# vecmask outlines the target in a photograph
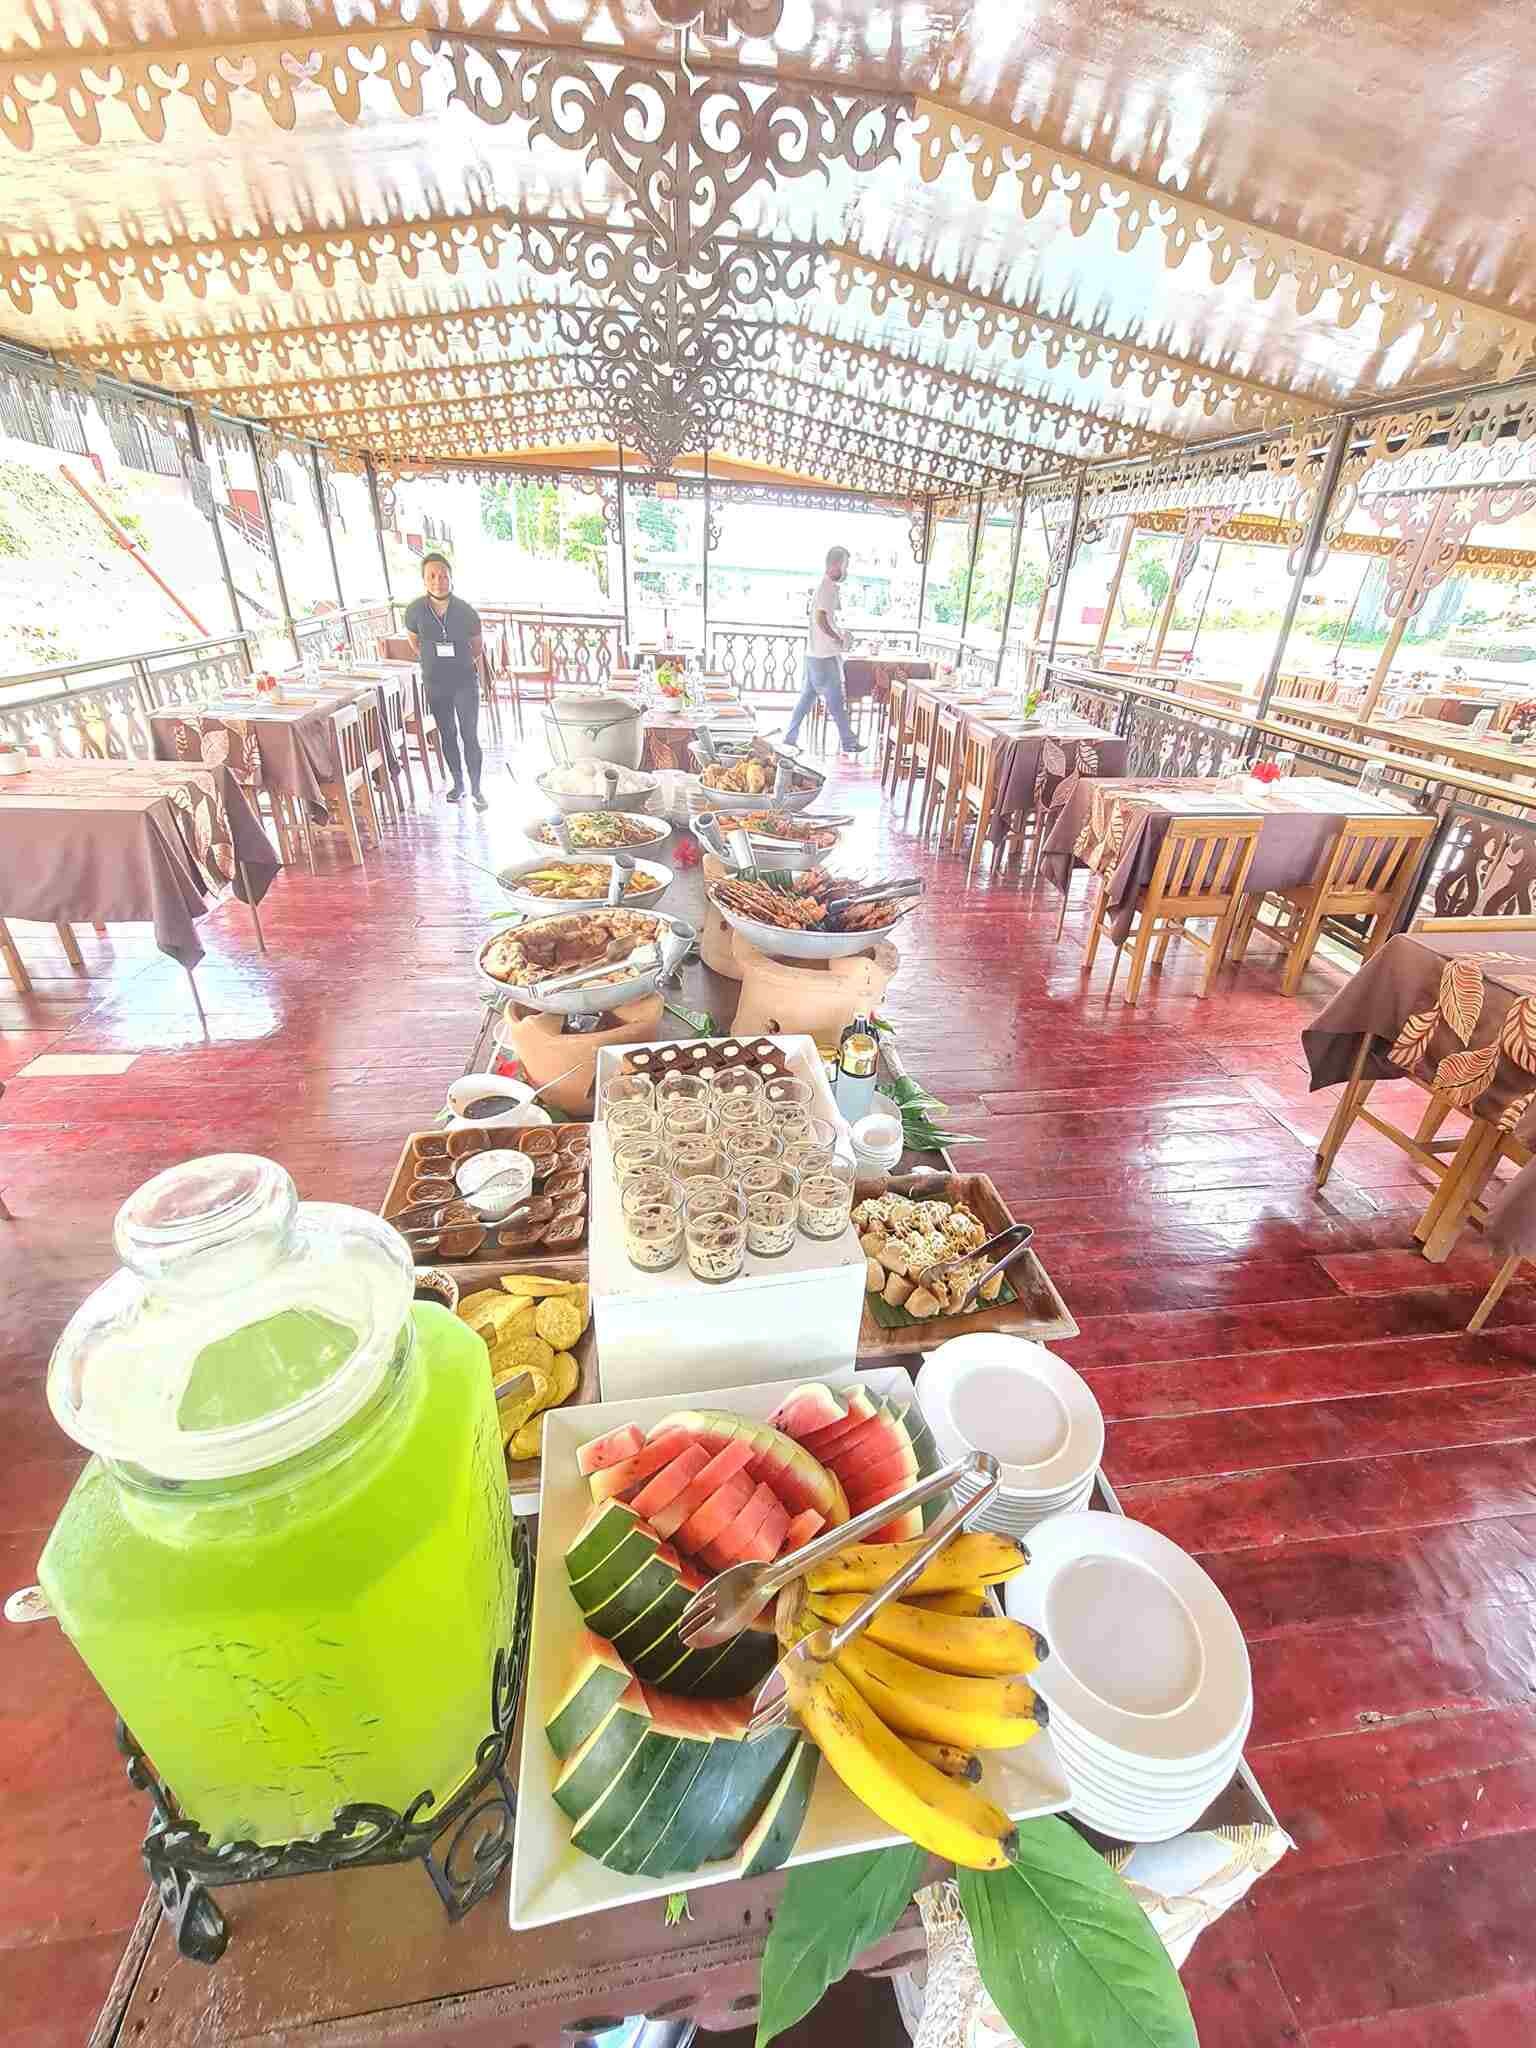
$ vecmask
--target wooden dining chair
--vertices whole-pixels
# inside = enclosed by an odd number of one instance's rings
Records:
[[[1206,954],[1206,968],[1196,995],[1206,997],[1223,958],[1244,898],[1244,889],[1264,820],[1174,818],[1164,836],[1151,878],[1136,898],[1134,934],[1117,946],[1105,998],[1108,1004],[1126,943],[1131,945],[1130,979],[1125,1000],[1132,1007],[1138,1000],[1149,952],[1156,941],[1156,964],[1160,966],[1173,939],[1183,939]],[[1084,977],[1091,971],[1098,946],[1116,913],[1109,901],[1108,878],[1101,876],[1082,969]],[[1189,928],[1189,919],[1215,921],[1209,940]]]
[[[905,680],[892,678],[883,711],[884,721],[879,740],[878,758],[880,773],[880,787],[894,796],[897,782],[905,766],[909,686]]]
[[[446,779],[447,772],[438,726],[421,673],[418,668],[409,680],[406,716],[406,728],[420,764],[428,796],[433,792],[432,758],[435,754],[439,773]]]
[[[963,837],[968,819],[974,830],[967,872],[967,884],[974,877],[990,833],[997,804],[1002,764],[1008,754],[1008,742],[1004,735],[973,720],[964,721],[960,735],[960,760],[956,783],[952,847],[957,854],[962,851]]]
[[[345,832],[356,864],[366,866],[358,814],[360,809],[370,825],[376,846],[382,843],[360,709],[356,704],[340,707],[329,715],[337,767],[334,777],[321,782],[333,818],[339,821]]]
[[[402,815],[394,781],[377,693],[370,687],[360,694],[354,707],[358,713],[376,836],[380,819]]]
[[[926,839],[936,816],[939,823],[939,840],[942,845],[953,816],[961,767],[962,735],[965,719],[959,710],[944,706],[938,710],[931,741],[923,806],[920,816],[919,834]]]
[[[938,708],[931,699],[914,696],[908,721],[905,770],[906,788],[903,810],[903,825],[907,823],[914,794],[920,783],[926,784],[933,747]]]
[[[407,713],[407,691],[404,679],[398,674],[382,676],[378,688],[382,709],[382,721],[391,761],[397,813],[402,814],[407,803],[412,810],[416,803],[410,757],[410,738]]]
[[[1328,917],[1356,917],[1372,921],[1363,957],[1369,960],[1391,934],[1406,895],[1418,877],[1426,843],[1438,828],[1438,819],[1426,815],[1389,819],[1376,817],[1346,817],[1332,845],[1325,849],[1312,879],[1303,885],[1277,888],[1249,898],[1233,932],[1230,953],[1234,964],[1240,963],[1254,934],[1278,944],[1288,957],[1281,990],[1287,998],[1296,995]],[[1266,901],[1276,904],[1281,914],[1273,925],[1261,921],[1260,911]]]

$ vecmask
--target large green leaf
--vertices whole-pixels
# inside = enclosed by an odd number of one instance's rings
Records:
[[[796,1866],[790,1871],[773,1920],[763,1958],[756,2048],[762,2047],[813,2009],[828,1986],[843,1976],[856,1955],[889,1932],[910,1903],[928,1858],[926,1851],[907,1843],[863,1854]]]
[[[1162,1942],[1126,1886],[1095,1851],[1062,1821],[1048,1818],[1020,1826],[1013,1866],[999,1872],[958,1871],[961,1902],[972,1933],[982,1980],[1001,2014],[1025,2048],[1198,2048],[1197,2036],[1182,1985]]]

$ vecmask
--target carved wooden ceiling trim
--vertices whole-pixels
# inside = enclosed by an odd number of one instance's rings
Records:
[[[553,305],[527,301],[484,307],[178,334],[85,347],[69,353],[84,368],[160,380],[169,374],[194,382],[207,370],[217,379],[234,364],[248,371],[246,383],[228,388],[247,391],[269,362],[282,371],[309,360],[324,371],[327,352],[342,356],[349,364],[378,362],[382,351],[393,349],[414,360],[430,345],[448,362],[455,348],[470,350],[472,361],[490,337],[506,349],[525,339],[541,340],[553,323]]]
[[[1175,193],[928,100],[917,101],[915,130],[924,180],[935,181],[953,159],[969,165],[976,199],[987,202],[1002,179],[1011,180],[1022,217],[1032,220],[1050,200],[1060,201],[1073,233],[1083,235],[1102,211],[1115,216],[1118,246],[1129,253],[1149,231],[1161,237],[1168,267],[1178,268],[1196,247],[1206,252],[1213,281],[1221,285],[1235,278],[1260,301],[1269,299],[1283,278],[1293,282],[1298,312],[1306,316],[1334,297],[1337,305],[1323,317],[1348,330],[1370,310],[1378,315],[1383,348],[1419,329],[1412,346],[1415,369],[1444,349],[1468,375],[1494,357],[1501,377],[1512,377],[1536,362],[1536,323],[1273,232],[1227,214],[1201,199]]]
[[[1241,428],[1277,424],[1293,416],[1328,411],[1328,406],[1290,391],[1234,376],[1208,365],[1098,333],[1036,311],[948,284],[926,273],[890,265],[847,247],[828,251],[828,265],[836,298],[846,304],[856,290],[866,290],[877,316],[893,304],[904,308],[911,328],[920,329],[932,315],[949,340],[969,330],[982,348],[1005,346],[1018,361],[1037,351],[1048,368],[1067,363],[1084,377],[1103,370],[1117,390],[1133,382],[1148,399],[1161,394],[1180,406],[1196,401],[1207,417],[1226,407]]]

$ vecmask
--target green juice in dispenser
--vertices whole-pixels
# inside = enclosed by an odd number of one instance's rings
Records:
[[[116,1237],[126,1268],[85,1303],[63,1334],[49,1371],[49,1400],[64,1429],[95,1452],[47,1542],[39,1575],[60,1623],[186,1815],[219,1842],[300,1840],[331,1828],[338,1807],[363,1800],[401,1811],[428,1790],[439,1808],[473,1770],[477,1746],[492,1730],[492,1667],[510,1641],[515,1597],[502,1447],[483,1343],[446,1310],[412,1303],[413,1273],[402,1240],[377,1218],[340,1206],[298,1203],[290,1177],[268,1161],[233,1155],[191,1162],[151,1181],[119,1213]]]

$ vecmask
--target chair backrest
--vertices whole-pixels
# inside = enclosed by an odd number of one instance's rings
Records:
[[[932,743],[938,707],[929,699],[915,695],[912,701],[910,723],[912,742],[915,748],[925,751]]]
[[[335,739],[337,757],[343,779],[366,775],[367,767],[363,728],[358,706],[349,704],[330,713],[330,722]]]
[[[947,765],[958,760],[959,741],[964,718],[959,710],[946,707],[938,710],[935,732],[935,753],[940,764]]]
[[[1321,865],[1320,887],[1325,905],[1337,914],[1376,914],[1395,908],[1413,882],[1428,838],[1438,829],[1438,820],[1430,815],[1399,818],[1348,817]]]
[[[365,752],[371,763],[375,756],[382,759],[383,747],[381,724],[378,701],[371,688],[353,707],[358,713]]]
[[[974,720],[967,720],[964,729],[964,773],[966,782],[979,788],[986,781],[993,760],[1001,744],[1001,735]]]
[[[382,678],[379,685],[379,692],[384,706],[384,722],[389,733],[397,742],[404,739],[407,718],[404,681],[397,673]]]
[[[908,684],[904,677],[893,675],[888,684],[888,715],[891,725],[899,727],[905,714],[908,691]]]
[[[1263,819],[1223,819],[1175,818],[1164,836],[1146,894],[1145,913],[1169,916],[1220,914],[1243,888],[1262,827]]]

